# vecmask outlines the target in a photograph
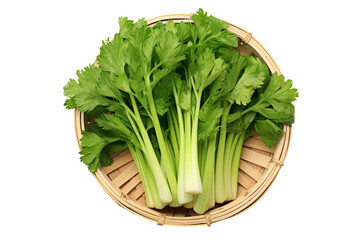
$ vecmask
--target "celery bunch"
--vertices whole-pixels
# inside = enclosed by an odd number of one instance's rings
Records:
[[[192,207],[197,213],[202,214],[217,203],[221,203],[236,198],[238,169],[243,143],[250,133],[255,129],[267,146],[271,147],[277,142],[283,133],[281,125],[294,123],[294,107],[292,103],[298,96],[297,90],[293,88],[291,80],[284,81],[284,77],[275,73],[271,74],[267,66],[256,57],[242,56],[235,49],[238,45],[238,37],[227,30],[228,24],[200,10],[192,16],[193,23],[175,23],[170,21],[149,27],[143,18],[135,22],[124,17],[119,18],[120,31],[112,39],[103,41],[97,60],[98,66],[90,65],[77,72],[78,80],[71,79],[64,88],[65,106],[69,109],[77,108],[89,116],[94,116],[95,120],[89,129],[83,132],[81,143],[81,161],[86,164],[91,172],[112,163],[111,152],[129,148],[139,171],[144,188],[148,207],[161,209],[167,205]]]

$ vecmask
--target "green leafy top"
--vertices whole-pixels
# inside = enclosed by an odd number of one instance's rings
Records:
[[[127,143],[123,141],[123,137],[117,136],[111,131],[105,131],[94,124],[90,129],[86,131],[82,131],[81,146],[81,150],[80,152],[81,156],[81,161],[87,165],[90,172],[95,172],[99,168],[109,165],[113,162],[112,158],[110,156],[111,152],[119,151],[127,147]]]
[[[119,32],[115,34],[112,40],[107,39],[102,42],[96,65],[90,65],[76,72],[77,80],[72,79],[64,86],[65,106],[69,109],[77,108],[89,116],[95,116],[96,120],[89,131],[84,131],[81,141],[81,159],[92,172],[101,167],[111,163],[110,152],[115,149],[121,149],[129,145],[142,146],[136,134],[143,122],[152,140],[156,139],[153,135],[153,116],[150,112],[150,104],[153,103],[160,118],[165,118],[167,113],[176,100],[183,111],[189,111],[194,115],[194,103],[198,101],[201,105],[198,110],[199,117],[198,140],[203,141],[215,135],[219,129],[219,123],[226,107],[231,107],[228,123],[229,131],[248,131],[255,128],[267,146],[273,146],[282,133],[281,124],[292,124],[294,120],[294,107],[291,102],[298,98],[298,91],[292,87],[291,80],[284,81],[284,77],[275,73],[271,75],[267,66],[259,58],[243,56],[231,48],[238,46],[238,37],[226,29],[229,24],[199,9],[196,14],[191,15],[194,24],[169,22],[164,23],[160,22],[149,28],[145,19],[140,19],[136,22],[124,17],[119,18]],[[152,94],[153,102],[148,99]]]
[[[196,13],[192,15],[192,19],[196,27],[193,36],[193,43],[199,42],[199,44],[207,45],[209,48],[215,49],[226,46],[227,47],[238,47],[238,37],[226,29],[230,24],[217,18],[211,15],[209,16],[200,8]]]
[[[269,79],[267,86],[266,86],[257,90],[258,97],[253,97],[251,102],[248,106],[241,108],[241,110],[234,112],[228,118],[229,123],[241,120],[243,118],[248,114],[257,113],[256,118],[253,118],[255,122],[253,126],[265,144],[269,147],[271,147],[276,144],[283,132],[281,128],[281,124],[285,124],[290,125],[294,123],[294,118],[295,108],[291,101],[295,101],[298,96],[298,90],[292,87],[292,81],[290,80],[284,81],[284,77],[275,72]]]

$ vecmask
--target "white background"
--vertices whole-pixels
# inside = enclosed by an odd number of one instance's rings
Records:
[[[356,1],[221,1],[132,1],[2,1],[0,8],[0,111],[1,166],[0,181],[0,239],[153,239],[232,239],[360,239],[359,224],[360,220],[359,173],[360,162],[359,151],[359,90],[360,18]],[[287,78],[291,78],[301,94],[296,105],[296,116],[290,148],[284,166],[269,191],[254,206],[237,216],[214,224],[210,227],[158,227],[155,223],[137,216],[120,207],[106,194],[79,160],[78,149],[74,134],[73,111],[64,110],[62,88],[70,78],[75,78],[75,72],[94,61],[102,41],[118,31],[117,18],[123,15],[135,20],[143,17],[147,19],[165,14],[195,12],[200,7],[211,14],[241,27],[250,32],[269,52]]]

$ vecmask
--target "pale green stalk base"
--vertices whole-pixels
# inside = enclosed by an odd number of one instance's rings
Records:
[[[228,117],[231,106],[230,104],[224,106],[224,111],[223,115],[221,119],[221,125],[220,130],[219,141],[217,149],[216,161],[215,182],[215,201],[218,203],[223,203],[226,199],[227,198],[225,189],[224,176],[223,177],[224,171],[224,166],[225,144],[226,140],[227,124],[227,117]]]
[[[168,149],[172,154],[172,156],[175,161],[175,172],[177,175],[179,168],[179,138],[176,134],[180,131],[176,131],[179,127],[178,121],[175,114],[170,112],[173,112],[171,107],[167,114],[168,125],[169,133],[168,139],[169,137],[168,145]]]
[[[202,153],[205,155],[206,153],[206,160],[203,171],[202,184],[203,191],[197,196],[193,206],[194,211],[199,214],[202,214],[215,204],[214,189],[215,166],[215,159],[216,145],[217,141],[216,136],[210,139],[208,145],[207,152]]]
[[[150,170],[141,150],[138,148],[129,146],[129,149],[133,157],[135,163],[139,172],[140,176],[143,186],[146,198],[147,206],[151,208],[162,209],[166,206],[166,203],[162,202],[160,199],[158,191],[153,174]]]
[[[236,199],[237,195],[238,177],[239,166],[241,154],[245,137],[245,133],[241,133],[239,139],[236,144],[233,159],[233,163],[232,163],[230,175],[231,175],[230,182],[231,191],[229,193],[228,200],[232,200]]]
[[[186,173],[185,174],[186,178],[185,185],[185,192],[189,194],[198,194],[202,192],[202,187],[199,168],[198,153],[198,143],[197,139],[198,133],[198,119],[200,108],[200,100],[198,100],[196,104],[195,111],[195,115],[193,116],[191,129],[190,158],[186,160],[185,169]],[[185,131],[187,130],[185,127]]]
[[[235,148],[237,143],[240,136],[240,134],[234,132],[230,132],[227,137],[226,145],[225,150],[224,169],[224,179],[225,189],[227,197],[227,201],[231,194],[231,173],[233,162]]]
[[[183,205],[183,207],[190,209],[192,209],[194,205],[194,201],[195,199],[191,201]],[[193,197],[195,198],[195,196]]]
[[[156,109],[152,93],[152,89],[148,85],[146,88],[147,92],[147,96],[149,107],[150,112],[159,146],[163,163],[165,169],[166,175],[172,198],[172,202],[173,206],[178,206],[177,188],[178,188],[177,180],[175,172],[175,165],[168,150],[160,123]],[[146,84],[148,81],[146,79]]]
[[[190,140],[187,138],[190,138],[189,130],[191,129],[191,121],[187,120],[186,119],[184,127],[184,121],[183,114],[181,109],[179,105],[179,101],[177,93],[174,86],[174,95],[176,103],[176,107],[178,118],[178,127],[179,125],[178,132],[179,152],[178,175],[177,173],[178,179],[178,187],[177,191],[178,200],[179,204],[185,204],[190,202],[194,199],[192,195],[185,192],[185,164],[186,158],[188,158],[190,154],[189,148]],[[184,116],[188,116],[185,112]],[[187,133],[184,129],[188,129]]]
[[[185,188],[187,179],[186,177],[187,171],[187,163],[190,159],[190,153],[191,155],[190,148],[190,144],[191,136],[190,132],[191,128],[191,117],[190,113],[187,112],[183,114],[185,118],[184,121],[184,125],[182,119],[179,118],[180,133],[180,137],[181,141],[179,155],[179,162],[178,185],[178,200],[180,204],[188,204],[186,203],[192,202],[193,198],[192,194],[187,193]],[[185,126],[183,127],[180,126]]]
[[[150,168],[156,183],[157,188],[160,200],[164,203],[171,203],[172,199],[171,193],[164,174],[163,173],[159,162],[152,144],[149,136],[141,120],[137,119],[137,123],[139,127],[140,133],[139,133],[135,124],[131,116],[127,115],[129,120],[140,143],[142,147]]]

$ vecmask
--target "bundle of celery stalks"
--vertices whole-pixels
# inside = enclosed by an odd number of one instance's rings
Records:
[[[192,15],[193,23],[160,22],[149,28],[144,18],[135,22],[124,17],[119,18],[120,31],[111,40],[103,41],[97,60],[97,65],[90,65],[77,72],[78,80],[70,79],[64,88],[65,106],[69,109],[76,108],[87,115],[96,118],[89,129],[82,132],[81,145],[81,161],[93,172],[112,163],[110,153],[129,148],[139,172],[144,189],[148,207],[161,209],[168,205],[175,207],[182,206],[193,208],[196,213],[202,214],[216,204],[235,199],[237,194],[238,172],[240,157],[244,142],[255,129],[268,148],[274,146],[283,134],[282,124],[291,125],[294,121],[294,107],[292,103],[298,96],[298,90],[292,87],[292,81],[276,73],[271,74],[267,66],[257,57],[240,55],[235,49],[239,45],[238,37],[226,29],[229,24],[214,17],[199,9],[197,13]]]

